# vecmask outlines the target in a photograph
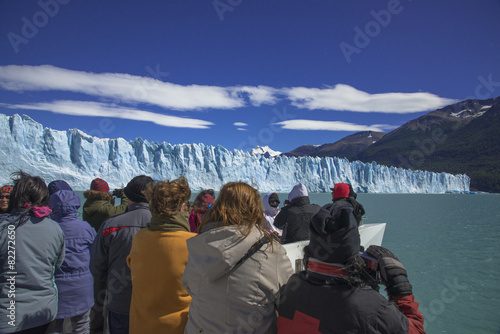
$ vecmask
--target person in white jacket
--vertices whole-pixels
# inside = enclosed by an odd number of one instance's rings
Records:
[[[280,204],[279,197],[277,193],[268,193],[263,199],[264,216],[263,225],[265,229],[269,232],[281,237],[282,234],[282,230],[274,226],[274,219],[280,213],[279,204]]]
[[[248,184],[241,182],[232,182],[223,186],[216,201],[203,217],[199,235],[187,240],[189,256],[182,280],[183,285],[192,298],[185,333],[276,333],[277,306],[280,289],[294,272],[285,250],[262,226],[263,208],[259,192]]]

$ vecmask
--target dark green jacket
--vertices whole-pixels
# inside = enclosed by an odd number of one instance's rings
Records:
[[[111,217],[125,212],[127,208],[129,200],[123,192],[121,196],[121,204],[117,206],[114,206],[110,199],[110,195],[107,193],[90,190],[84,192],[84,197],[87,199],[83,206],[82,219],[87,222],[98,231],[102,223],[107,219]]]

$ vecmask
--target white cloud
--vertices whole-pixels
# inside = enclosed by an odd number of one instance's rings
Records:
[[[237,128],[238,131],[248,131],[248,129],[242,128]]]
[[[232,124],[235,126],[240,127],[248,126],[248,124],[243,122],[236,122]]]
[[[0,87],[9,90],[19,91],[30,90],[55,90],[68,91],[109,98],[117,99],[121,101],[151,104],[163,107],[168,109],[187,110],[210,108],[232,109],[244,106],[244,100],[231,95],[231,91],[223,87],[194,85],[184,86],[160,81],[153,78],[136,76],[118,73],[106,73],[98,74],[87,72],[68,70],[49,65],[35,66],[22,66],[11,65],[0,67]]]
[[[430,93],[396,93],[370,94],[356,89],[350,86],[338,83],[335,87],[322,89],[298,87],[282,89],[292,102],[294,106],[311,110],[317,109],[328,110],[341,110],[357,112],[407,113],[417,112],[436,109],[457,102],[455,100],[439,97]]]
[[[411,113],[437,109],[457,101],[440,97],[434,94],[422,92],[412,93],[394,93],[370,94],[344,84],[338,84],[334,87],[320,88],[293,87],[280,89],[264,86],[240,86],[224,87],[201,85],[189,85],[185,86],[162,81],[149,77],[136,76],[122,73],[97,73],[69,70],[48,65],[36,66],[25,66],[9,65],[0,67],[0,88],[13,91],[47,91],[54,90],[81,93],[133,104],[141,103],[159,106],[166,109],[185,110],[196,110],[208,108],[225,109],[234,109],[252,105],[275,104],[285,98],[290,100],[293,105],[299,108],[313,110],[340,110],[358,112]]]
[[[372,131],[383,132],[386,130],[396,128],[396,126],[386,125],[382,124],[366,125],[362,125],[358,124],[339,121],[321,121],[313,120],[297,119],[292,120],[282,121],[274,124],[281,125],[283,129],[296,130],[314,130],[337,131],[353,131],[357,132],[362,131]]]
[[[120,107],[115,105],[106,104],[94,102],[80,101],[66,101],[62,100],[49,103],[21,104],[17,105],[7,105],[7,107],[14,109],[41,110],[62,114],[77,116],[87,116],[103,117],[127,119],[131,120],[151,122],[162,126],[182,128],[193,128],[202,129],[209,128],[213,123],[207,121],[189,118],[177,117],[139,110]]]
[[[253,106],[259,106],[263,104],[269,104],[271,105],[277,103],[279,99],[276,95],[280,91],[272,87],[260,86],[255,87],[251,86],[239,86],[237,87],[232,87],[233,94],[241,97],[245,95],[245,93]]]

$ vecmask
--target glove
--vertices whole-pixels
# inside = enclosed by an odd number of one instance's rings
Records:
[[[409,282],[406,271],[403,265],[393,253],[387,249],[381,246],[371,245],[365,252],[378,260],[378,268],[380,271],[382,282],[386,287],[386,290],[389,296],[395,296],[408,295],[412,294],[412,286]]]

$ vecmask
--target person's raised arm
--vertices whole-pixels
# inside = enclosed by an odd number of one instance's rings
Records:
[[[402,313],[406,316],[409,322],[409,334],[425,334],[424,325],[424,320],[423,316],[418,309],[418,303],[414,301],[414,296],[412,290],[412,286],[409,282],[406,269],[396,256],[390,251],[384,247],[372,245],[368,248],[366,252],[378,260],[382,283],[386,286],[386,290],[390,301],[394,302]]]

